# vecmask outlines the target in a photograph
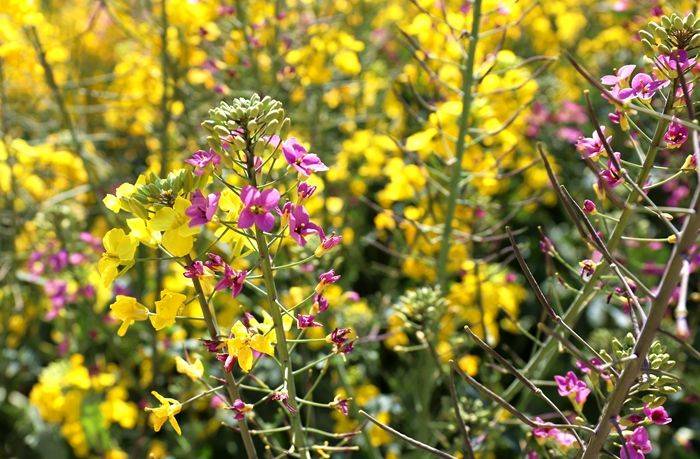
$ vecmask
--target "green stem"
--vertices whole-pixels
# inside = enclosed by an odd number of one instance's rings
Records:
[[[459,191],[459,185],[462,168],[462,161],[465,149],[465,138],[467,134],[468,122],[473,100],[472,88],[474,80],[474,65],[481,15],[481,0],[474,0],[473,7],[472,25],[468,50],[465,64],[462,68],[462,110],[459,120],[459,130],[456,147],[455,158],[449,185],[449,193],[441,244],[437,262],[437,277],[438,283],[443,292],[446,290],[447,261],[450,245],[450,239]]]
[[[215,317],[210,309],[201,284],[198,278],[193,277],[192,282],[196,292],[205,322],[212,340],[218,340],[218,328]],[[248,459],[257,459],[257,455],[249,429],[246,420],[244,419],[239,422],[238,426],[241,434]],[[230,403],[240,398],[239,389],[231,373],[224,370],[225,381]],[[190,265],[193,261],[191,257],[187,255],[187,261]]]

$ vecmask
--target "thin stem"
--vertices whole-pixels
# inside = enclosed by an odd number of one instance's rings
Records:
[[[473,97],[472,88],[474,80],[474,65],[481,15],[481,0],[474,0],[473,5],[472,25],[468,50],[465,64],[462,69],[462,110],[459,120],[459,128],[454,162],[449,187],[449,193],[440,249],[437,262],[437,277],[440,288],[444,291],[446,290],[447,259],[450,246],[450,239],[457,200],[459,193],[459,184],[462,168],[462,161],[465,149],[465,138],[468,128],[468,123]]]
[[[389,433],[415,447],[423,450],[435,456],[450,459],[456,459],[456,457],[432,447],[394,429],[378,420],[362,410],[359,410],[359,414],[365,417],[374,424],[381,428],[383,430]]]
[[[197,277],[193,277],[192,282],[195,289],[202,313],[210,335],[211,340],[218,340],[218,328],[215,317],[210,309],[200,281]],[[254,446],[252,438],[245,419],[242,419],[238,424],[248,459],[257,459],[257,453]],[[240,398],[239,389],[231,373],[224,370],[225,382],[231,405],[235,400]],[[186,258],[189,265],[193,262],[192,258],[188,255]]]

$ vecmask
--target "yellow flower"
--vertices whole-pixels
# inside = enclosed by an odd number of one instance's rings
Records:
[[[253,350],[272,356],[274,355],[274,350],[273,343],[275,334],[271,332],[266,334],[254,333],[250,333],[241,321],[237,321],[232,328],[233,338],[228,338],[227,343],[228,353],[236,357],[242,370],[248,372],[252,368],[253,360]]]
[[[190,363],[184,359],[177,355],[176,360],[176,369],[178,373],[184,374],[191,378],[194,381],[196,381],[202,377],[204,369],[201,359],[196,358],[194,362]]]
[[[185,295],[173,292],[164,289],[161,293],[161,299],[155,302],[156,309],[156,313],[149,318],[153,326],[156,330],[160,330],[175,323],[175,318],[179,310],[183,305],[186,299]]]
[[[98,271],[105,287],[109,286],[119,274],[118,268],[121,264],[126,266],[125,270],[132,265],[135,252],[138,245],[138,241],[133,235],[128,235],[121,229],[112,229],[106,233],[103,239],[103,243],[105,251],[98,263]]]
[[[158,392],[152,390],[152,395],[158,399],[161,404],[161,406],[154,408],[146,408],[146,411],[151,411],[154,431],[159,432],[161,428],[166,421],[169,421],[171,425],[178,435],[181,435],[181,430],[175,417],[181,410],[181,403],[174,399],[161,396]]]
[[[110,305],[110,309],[114,317],[123,322],[118,330],[118,336],[124,336],[128,328],[137,321],[145,321],[148,317],[148,309],[144,306],[138,303],[135,298],[129,296],[117,295],[115,302]]]
[[[200,230],[196,227],[189,227],[189,218],[185,213],[186,209],[191,205],[190,201],[181,197],[177,197],[173,207],[164,207],[158,210],[148,224],[150,231],[164,231],[162,238],[161,245],[171,254],[178,257],[187,255],[192,249],[194,242],[194,235]]]

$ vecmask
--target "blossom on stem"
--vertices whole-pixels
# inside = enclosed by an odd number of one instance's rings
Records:
[[[273,400],[281,402],[289,412],[293,414],[298,411],[290,404],[289,399],[289,393],[285,390],[280,391],[274,391],[270,397],[272,401]]]
[[[110,305],[111,314],[117,319],[123,321],[117,332],[118,336],[124,336],[129,327],[137,321],[145,321],[148,317],[148,309],[144,306],[137,302],[135,298],[129,296],[117,295],[116,299],[117,300]]]
[[[106,233],[103,239],[103,243],[105,250],[98,262],[97,268],[104,286],[109,286],[117,276],[119,266],[124,265],[128,266],[132,265],[138,242],[134,236],[128,235],[121,229],[112,229]]]
[[[301,205],[296,206],[292,205],[290,209],[288,209],[289,227],[290,236],[301,246],[304,246],[307,242],[305,237],[315,233],[320,235],[324,234],[322,228],[316,224],[310,221],[310,217],[305,208]]]
[[[599,173],[600,179],[604,181],[610,188],[614,188],[618,186],[624,182],[624,178],[619,168],[612,161],[608,161],[608,168],[604,170]],[[619,163],[621,159],[620,153],[616,152],[613,154]]]
[[[662,405],[654,408],[650,408],[648,404],[645,404],[643,410],[644,413],[648,420],[654,424],[659,425],[665,425],[671,423],[672,419]]]
[[[297,191],[300,201],[308,198],[312,196],[315,192],[318,187],[310,185],[306,182],[300,182],[297,187]]]
[[[314,253],[315,257],[320,257],[327,253],[340,244],[342,240],[342,236],[336,235],[335,232],[332,232],[328,235],[321,235],[321,244],[317,248]]]
[[[248,273],[247,271],[235,271],[229,264],[225,264],[222,278],[219,281],[215,286],[215,291],[220,291],[226,289],[230,289],[233,297],[235,297],[240,294],[244,286],[246,277]]]
[[[332,284],[336,282],[340,279],[341,275],[336,275],[333,269],[330,270],[319,275],[319,282],[315,288],[316,293],[322,293],[326,286]]]
[[[664,71],[668,72],[671,78],[677,78],[680,73],[684,73],[695,66],[696,62],[696,58],[689,58],[687,51],[683,49],[672,51],[669,55],[661,54],[656,61],[659,68]]]
[[[316,154],[310,153],[300,144],[296,138],[292,137],[282,143],[282,149],[284,156],[288,163],[304,176],[308,176],[315,172],[325,171],[329,168],[320,160]]]
[[[559,395],[568,397],[577,410],[581,409],[591,391],[583,380],[581,380],[575,375],[573,371],[568,371],[565,376],[555,375],[554,377]]]
[[[234,418],[239,421],[245,418],[246,413],[250,412],[254,409],[252,404],[247,404],[240,399],[236,399],[233,403],[228,409],[234,412]]]
[[[191,205],[186,209],[185,213],[190,219],[189,226],[191,227],[204,225],[211,221],[217,210],[220,197],[220,192],[210,193],[205,197],[200,190],[196,190],[192,196]]]
[[[598,134],[597,130],[593,132],[591,137],[582,137],[577,140],[576,145],[577,150],[580,152],[583,158],[594,160],[600,155],[605,155],[606,153],[604,143]],[[606,143],[610,144],[613,136],[605,136],[605,126],[600,126],[600,130],[605,137]]]
[[[181,410],[182,406],[180,402],[174,399],[161,396],[158,392],[152,390],[152,395],[157,398],[161,405],[155,408],[148,407],[145,409],[151,413],[154,431],[159,432],[164,423],[168,421],[178,435],[181,435],[181,429],[175,417]]]
[[[597,209],[596,204],[592,201],[588,199],[585,199],[583,203],[583,209],[586,213],[590,215],[594,215],[597,211]]]
[[[320,327],[323,325],[315,320],[315,316],[310,314],[308,315],[300,314],[296,314],[296,320],[297,328],[302,329],[314,327]]]
[[[197,260],[185,268],[183,275],[187,278],[198,278],[203,276],[205,272],[204,270],[205,266],[203,262]]]
[[[184,162],[195,167],[194,172],[195,175],[200,176],[204,174],[207,167],[211,165],[211,166],[215,167],[219,165],[221,161],[221,157],[215,153],[213,149],[206,150],[199,150],[192,154],[193,155]]]
[[[644,100],[650,100],[656,92],[671,83],[667,80],[657,80],[652,76],[645,73],[639,73],[634,76],[631,82],[630,88],[621,89],[618,96],[623,100],[628,98],[635,97]]]
[[[683,145],[688,138],[688,128],[678,122],[676,118],[674,118],[669,125],[665,134],[664,135],[664,139],[667,148],[672,149],[676,149]]]
[[[647,430],[641,426],[636,428],[630,436],[626,438],[625,443],[621,448],[620,453],[620,459],[645,459],[645,454],[651,452],[652,447]]]
[[[163,290],[160,295],[161,299],[155,302],[156,309],[156,313],[150,316],[149,318],[155,330],[160,330],[175,323],[176,316],[179,310],[184,304],[186,299],[185,295],[167,290]]]
[[[244,207],[239,216],[238,223],[238,227],[242,229],[247,229],[254,225],[260,230],[268,232],[272,230],[275,220],[272,210],[277,209],[280,197],[280,193],[275,189],[269,189],[261,191],[252,185],[247,185],[241,191],[240,197]]]
[[[229,354],[236,357],[241,368],[244,372],[249,372],[252,367],[254,357],[253,351],[272,356],[274,352],[273,342],[274,338],[271,334],[262,334],[254,332],[250,332],[241,321],[237,321],[233,326],[231,330],[233,337],[226,340],[228,351]]]

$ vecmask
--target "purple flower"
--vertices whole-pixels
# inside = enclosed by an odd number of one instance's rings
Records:
[[[301,174],[304,176],[308,176],[315,172],[325,171],[329,168],[319,159],[317,155],[310,153],[297,141],[297,139],[292,137],[283,142],[282,146],[282,150],[286,160],[292,166]]]
[[[323,325],[320,323],[315,321],[315,316],[310,314],[308,315],[301,314],[297,314],[296,318],[297,326],[300,330],[301,329],[313,327],[319,327]]]
[[[351,328],[335,328],[330,334],[326,336],[326,341],[333,344],[338,345],[342,345],[348,340],[351,333]]]
[[[596,205],[593,201],[586,199],[583,203],[583,209],[586,213],[591,215],[596,213],[597,209]]]
[[[599,136],[597,130],[593,132],[592,137],[587,138],[583,137],[579,138],[576,143],[576,148],[581,154],[583,158],[588,158],[594,160],[600,155],[605,153],[605,149],[603,141]],[[613,136],[605,136],[606,143],[610,144]],[[605,135],[605,125],[600,127],[601,132]]]
[[[235,297],[242,291],[248,272],[244,270],[239,272],[235,270],[229,265],[225,265],[223,276],[215,286],[215,290],[220,291],[226,289],[231,289],[232,296]]]
[[[271,211],[277,209],[280,197],[280,193],[275,189],[267,189],[262,192],[253,186],[247,185],[242,189],[240,197],[244,207],[239,216],[238,223],[238,227],[244,229],[249,228],[254,225],[260,230],[268,232],[274,227],[275,219]]]
[[[288,209],[289,215],[289,227],[290,235],[299,245],[303,246],[307,243],[305,237],[315,233],[318,234],[323,234],[322,228],[316,224],[310,221],[309,215],[304,207],[300,205],[296,206],[292,205],[290,209]]]
[[[216,356],[217,360],[221,361],[223,363],[224,371],[228,373],[231,373],[237,361],[237,357],[227,353],[218,353]]]
[[[652,98],[655,92],[669,84],[669,80],[656,80],[651,76],[645,73],[639,73],[634,76],[631,83],[631,87],[620,90],[619,95],[622,100],[632,97],[637,97],[644,100],[648,100]]]
[[[197,260],[190,265],[185,268],[183,275],[187,278],[198,278],[204,275],[204,265],[201,261]]]
[[[320,293],[324,290],[327,285],[332,284],[338,281],[341,277],[340,275],[336,275],[333,269],[330,270],[319,275],[319,282],[315,289],[316,293]]]
[[[664,140],[666,144],[667,148],[674,149],[678,148],[683,145],[686,141],[688,137],[688,129],[683,125],[677,122],[678,121],[674,118],[672,122],[670,123],[666,132],[664,136]]]
[[[210,193],[205,197],[200,190],[196,190],[192,196],[192,204],[186,209],[185,213],[190,219],[189,226],[191,227],[203,225],[211,221],[217,210],[220,197],[220,192]]]
[[[312,196],[315,192],[318,187],[310,185],[306,182],[300,182],[297,187],[297,192],[300,200],[306,199]]]
[[[621,446],[620,457],[622,459],[644,459],[646,453],[651,452],[652,446],[645,428],[640,426],[635,429],[630,437],[626,439],[625,445]]]
[[[328,300],[321,294],[316,294],[314,297],[313,309],[321,313],[326,311],[328,309],[329,305]]]
[[[610,188],[614,188],[624,182],[624,178],[619,170],[612,161],[608,161],[608,168],[600,172],[600,177]],[[620,153],[614,151],[614,155],[618,163],[620,162],[621,158]]]
[[[684,73],[689,69],[695,66],[696,62],[696,58],[689,58],[686,50],[681,49],[681,50],[672,51],[670,55],[660,55],[657,60],[657,65],[663,70],[669,71],[671,77],[673,78],[677,77],[680,69],[680,73]]]
[[[587,259],[579,262],[579,266],[581,267],[580,274],[584,282],[588,282],[594,274],[597,267],[597,263],[591,259]]]
[[[203,175],[207,166],[211,165],[215,167],[219,165],[221,161],[221,157],[217,154],[211,149],[207,151],[203,150],[199,150],[194,153],[189,159],[185,160],[185,162],[195,167],[194,174],[198,176]]]
[[[319,257],[323,255],[331,250],[342,242],[342,236],[336,235],[335,232],[331,232],[329,235],[321,234],[321,244],[317,248],[315,252],[315,256]]]
[[[347,416],[349,412],[349,404],[348,406],[349,399],[340,397],[341,396],[336,396],[333,401],[330,405],[337,410],[342,414],[345,416]]]
[[[69,261],[68,258],[68,252],[64,250],[61,250],[56,253],[52,255],[48,258],[48,264],[54,272],[58,272],[62,270],[67,266]]]
[[[218,352],[218,351],[222,344],[222,341],[216,340],[204,339],[200,338],[200,340],[207,350],[209,352],[213,353]]]
[[[559,395],[568,397],[579,410],[582,407],[591,391],[590,390],[585,382],[581,380],[575,375],[573,371],[568,371],[565,376],[557,375],[554,377]]]
[[[214,271],[222,271],[226,264],[221,256],[217,254],[211,252],[207,254],[208,260],[203,263],[208,268]]]
[[[239,421],[244,419],[247,412],[252,411],[253,407],[252,405],[244,403],[241,399],[236,399],[229,408],[231,410],[234,412],[234,418]]]
[[[287,390],[283,391],[277,391],[273,392],[270,398],[273,400],[281,402],[290,413],[296,413],[297,411],[289,402],[289,396]]]
[[[671,423],[672,419],[671,419],[666,411],[663,406],[659,406],[654,408],[650,408],[646,403],[643,410],[645,415],[653,424],[660,425],[665,425]]]

